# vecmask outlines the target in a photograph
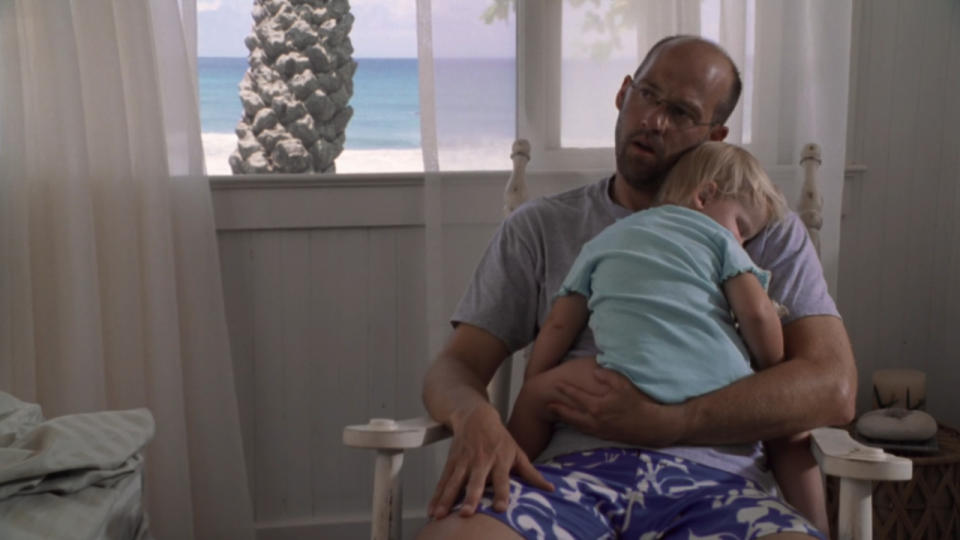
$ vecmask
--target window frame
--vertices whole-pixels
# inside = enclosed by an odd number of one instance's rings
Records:
[[[581,148],[561,146],[562,79],[562,3],[555,0],[523,0],[516,3],[516,83],[515,128],[516,138],[526,138],[531,144],[532,159],[528,166],[529,172],[572,171],[611,171],[614,166],[613,145],[602,147]],[[300,180],[307,184],[314,183],[318,180],[352,177],[381,177],[386,181],[403,178],[405,182],[414,177],[423,178],[423,173],[414,171],[394,171],[381,173],[354,173],[269,175],[269,182],[276,182],[279,177],[295,183]],[[195,0],[180,0],[187,41],[196,45],[198,29]],[[221,189],[237,188],[237,180],[247,180],[241,185],[254,185],[254,179],[266,180],[265,175],[244,174],[208,175],[212,184]],[[191,60],[194,67],[194,81],[199,103],[199,92],[195,55]],[[447,171],[443,174],[468,174],[474,171]],[[611,90],[610,100],[615,99]]]
[[[562,83],[562,23],[563,3],[555,0],[524,0],[517,3],[516,15],[517,47],[516,59],[517,71],[517,96],[516,100],[517,122],[517,137],[530,141],[532,157],[527,169],[533,172],[564,170],[595,171],[612,171],[614,164],[613,146],[603,147],[582,148],[561,146]],[[612,104],[614,97],[612,88],[609,98]]]

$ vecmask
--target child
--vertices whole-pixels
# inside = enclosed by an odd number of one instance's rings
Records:
[[[525,380],[507,427],[530,458],[535,459],[550,440],[553,420],[545,405],[561,400],[555,391],[556,380],[583,380],[597,364],[624,374],[647,395],[663,403],[676,403],[716,390],[752,373],[750,357],[761,370],[783,360],[783,335],[776,309],[765,293],[770,274],[756,267],[741,245],[785,213],[785,202],[754,157],[741,148],[721,142],[706,142],[684,156],[673,168],[660,191],[654,207],[619,220],[585,244],[567,276],[536,339],[525,374]],[[824,532],[828,528],[819,470],[809,448],[808,434],[767,442],[773,471],[786,499]],[[600,352],[595,364],[587,359],[572,359],[556,367],[588,320]],[[741,332],[738,336],[731,310]]]

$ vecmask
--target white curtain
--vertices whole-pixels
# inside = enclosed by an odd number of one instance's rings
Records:
[[[562,118],[557,128],[544,121],[529,128],[528,136],[537,141],[560,141],[561,148],[534,148],[534,159],[550,149],[559,159],[574,146],[595,148],[594,161],[557,159],[558,164],[586,167],[611,166],[612,128],[617,114],[612,97],[625,75],[632,73],[652,45],[666,36],[677,34],[701,35],[722,44],[739,68],[744,85],[739,104],[728,121],[730,142],[744,145],[768,167],[797,167],[803,144],[815,141],[822,149],[823,162],[819,174],[824,203],[823,245],[831,247],[822,253],[827,280],[832,285],[836,280],[849,81],[852,0],[677,0],[658,2],[626,2],[622,0],[601,0],[597,2],[529,2],[539,22],[553,10],[562,10],[562,28],[555,47],[549,39],[517,60],[530,69],[531,62],[558,65],[561,73],[555,77],[561,96],[549,100],[554,84],[539,86],[528,79],[528,85],[547,96],[547,103],[558,103],[557,110],[546,112],[546,118]],[[595,55],[596,45],[617,44],[602,55]]]
[[[824,222],[821,237],[826,248],[821,255],[827,280],[833,290],[836,279],[839,248],[840,214],[844,173],[851,31],[852,0],[679,0],[671,3],[658,3],[654,12],[647,3],[636,4],[637,57],[641,58],[653,43],[667,35],[678,33],[698,34],[719,42],[730,54],[740,69],[745,87],[740,102],[728,122],[731,129],[728,141],[746,146],[768,166],[797,167],[803,145],[812,142],[821,146],[823,162],[818,175],[824,202]]]
[[[515,110],[515,135],[530,139],[534,146],[530,168],[536,171],[589,171],[586,177],[594,180],[613,171],[614,97],[625,74],[632,74],[652,45],[665,37],[677,34],[701,35],[722,45],[739,68],[744,86],[740,101],[727,123],[731,130],[727,141],[746,146],[768,167],[784,168],[796,176],[793,197],[799,194],[801,146],[811,141],[823,148],[818,182],[824,199],[821,258],[828,283],[832,289],[836,281],[844,166],[852,0],[672,0],[655,2],[519,0],[506,3],[508,16],[521,29],[516,56],[516,85],[526,85]],[[424,197],[427,343],[432,358],[450,331],[447,320],[489,235],[466,235],[454,209],[465,196],[461,182],[452,182],[451,170],[504,169],[501,182],[507,181],[509,163],[489,152],[486,158],[457,162],[463,154],[456,137],[443,129],[458,112],[445,103],[444,82],[444,45],[436,39],[444,10],[459,9],[462,19],[471,16],[476,3],[459,0],[418,0],[421,124],[425,176]],[[534,193],[556,192],[573,186],[552,182],[556,174],[538,175],[528,180]],[[499,202],[477,197],[472,203],[499,208]],[[515,365],[510,393],[515,396],[520,383]],[[460,40],[478,39],[466,27],[460,31]],[[435,453],[438,471],[443,466],[445,451]],[[596,55],[597,47],[616,43],[604,54]],[[502,159],[508,155],[509,141],[502,142]]]
[[[442,40],[444,29],[456,28],[460,42],[482,41],[466,22],[494,3],[504,6],[509,20],[527,34],[518,36],[514,88],[525,86],[519,102],[515,102],[514,131],[534,144],[531,166],[538,175],[529,179],[532,193],[549,193],[572,186],[550,183],[565,171],[586,172],[591,180],[613,171],[614,97],[625,74],[632,74],[650,47],[662,38],[674,34],[698,34],[720,43],[740,68],[745,87],[740,101],[728,123],[731,129],[728,141],[748,146],[767,166],[799,169],[800,148],[806,142],[816,142],[824,149],[820,176],[825,203],[824,246],[833,246],[821,254],[829,283],[835,282],[844,158],[852,0],[676,0],[659,2],[530,0],[478,3],[466,0],[417,0],[420,77],[421,134],[425,175],[424,198],[427,343],[431,358],[440,348],[449,331],[448,318],[489,236],[492,220],[471,231],[454,208],[483,205],[483,209],[470,208],[471,217],[498,212],[501,202],[478,196],[490,182],[507,182],[510,140],[497,142],[501,151],[462,161],[465,146],[474,151],[489,145],[459,138],[456,129],[457,103],[449,96],[457,90],[444,76],[456,70],[444,53],[456,47]],[[591,54],[590,44],[607,44],[615,32],[621,47],[600,58]],[[484,168],[503,171],[499,178],[475,174]],[[491,102],[471,104],[480,113],[494,108]],[[446,455],[442,450],[434,454],[439,470]],[[443,19],[452,11],[459,11],[459,22]],[[487,96],[478,90],[475,99]],[[561,171],[558,175],[538,171]]]
[[[511,166],[510,153],[515,134],[515,62],[514,53],[515,25],[513,13],[505,20],[484,22],[481,15],[493,2],[469,0],[416,0],[421,142],[424,176],[423,199],[424,224],[426,340],[428,355],[411,368],[424,372],[450,333],[449,319],[462,293],[485,241],[500,218],[500,196]],[[446,459],[446,443],[431,446],[425,453],[435,466],[426,479],[429,497]],[[469,187],[478,180],[487,187],[480,196]],[[427,501],[411,500],[407,505],[421,511]],[[496,195],[488,197],[491,186]]]
[[[511,7],[520,4],[518,27],[528,35],[518,37],[516,85],[525,84],[525,101],[514,104],[520,135],[534,143],[531,168],[542,171],[563,170],[596,171],[613,167],[614,96],[625,74],[632,74],[650,47],[664,37],[676,34],[701,35],[722,44],[740,69],[744,87],[739,104],[728,121],[730,142],[745,145],[768,166],[798,168],[802,144],[817,142],[824,151],[819,177],[825,202],[822,257],[828,283],[835,283],[844,161],[852,0],[674,0],[651,2],[604,0],[589,2],[526,0],[478,3],[459,0],[418,0],[418,20],[422,137],[426,183],[424,199],[428,248],[426,258],[428,320],[430,351],[435,351],[448,331],[445,322],[466,278],[457,254],[451,253],[451,202],[458,201],[441,177],[449,179],[451,170],[508,169],[509,141],[497,141],[501,154],[488,152],[484,158],[457,162],[463,147],[484,148],[482,141],[463,141],[455,131],[458,108],[472,108],[482,113],[493,106],[478,101],[491,92],[476,90],[473,103],[456,103],[456,85],[447,85],[444,70],[454,71],[444,52],[473,41],[482,49],[480,32],[468,25],[479,11],[498,3],[512,22],[518,15]],[[440,42],[445,29],[456,27],[458,44]],[[560,189],[530,181],[539,193]],[[453,10],[460,14],[457,20],[442,19]],[[597,48],[614,44],[603,54],[595,54]]]
[[[419,85],[421,145],[424,175],[424,197],[425,249],[427,341],[428,356],[432,358],[439,352],[446,335],[445,296],[443,264],[443,243],[442,178],[440,171],[437,131],[437,108],[433,35],[432,0],[417,0],[418,70]]]
[[[461,236],[466,229],[462,205],[487,204],[467,199],[475,195],[463,187],[477,178],[494,179],[486,184],[499,192],[506,182],[511,165],[510,154],[515,134],[515,62],[513,42],[515,35],[514,15],[511,11],[506,20],[482,21],[482,15],[491,3],[472,0],[416,0],[421,142],[424,176],[423,204],[425,225],[427,341],[431,358],[438,352],[450,330],[448,320],[472,271],[472,261],[462,265]],[[500,216],[501,200],[493,200],[488,209],[484,207],[479,213],[492,215],[483,226],[495,224]],[[479,173],[492,170],[500,173]],[[444,206],[453,202],[457,207]]]
[[[0,0],[0,359],[0,387],[24,400],[40,403],[48,417],[82,411],[148,406],[157,421],[157,435],[147,449],[145,489],[152,532],[159,539],[253,538],[252,513],[243,456],[225,318],[209,186],[204,176],[192,56],[177,3],[166,0]]]

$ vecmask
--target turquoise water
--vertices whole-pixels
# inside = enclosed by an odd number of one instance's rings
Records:
[[[515,67],[513,59],[436,59],[435,65],[438,117],[438,137],[442,145],[460,146],[513,139],[515,130]],[[420,147],[418,72],[417,59],[393,59],[359,58],[354,83],[354,95],[350,103],[354,109],[354,115],[347,127],[345,148],[350,149],[407,149]],[[198,61],[198,74],[202,128],[204,132],[232,133],[243,112],[236,89],[247,68],[246,58],[221,58],[201,57]]]

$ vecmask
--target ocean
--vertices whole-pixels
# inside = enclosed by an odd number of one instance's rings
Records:
[[[443,146],[467,146],[501,144],[507,149],[515,134],[515,59],[436,59],[435,74],[438,99],[438,138]],[[347,127],[345,150],[392,149],[415,149],[420,147],[418,80],[418,64],[416,58],[357,58],[358,67],[354,79],[354,94],[350,102],[355,112]],[[204,133],[232,134],[242,114],[237,87],[247,68],[247,58],[199,57],[198,62],[198,76],[202,129]]]

